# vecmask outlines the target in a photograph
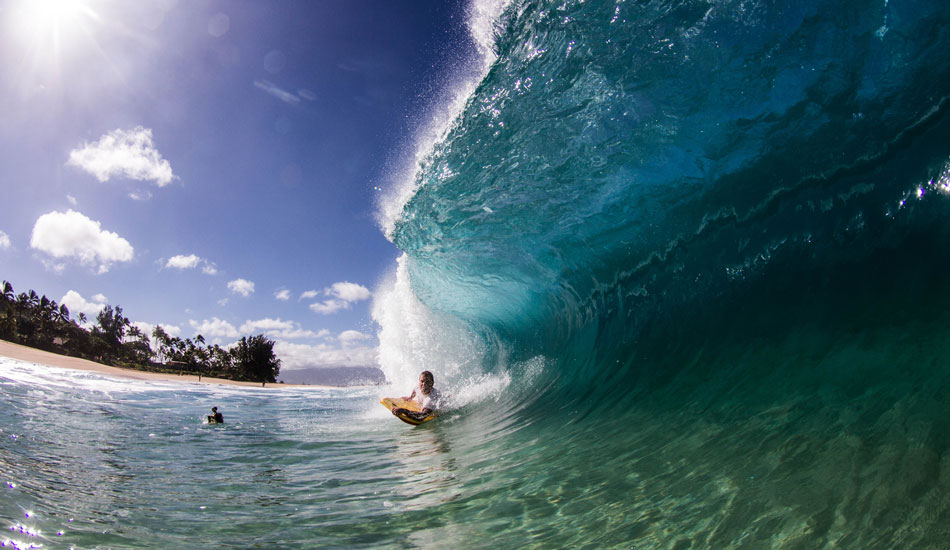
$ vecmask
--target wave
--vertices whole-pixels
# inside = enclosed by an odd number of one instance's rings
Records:
[[[948,265],[948,236],[942,219],[950,191],[950,33],[946,32],[950,6],[934,0],[905,4],[815,0],[790,6],[761,2],[507,2],[480,29],[494,30],[482,72],[466,82],[432,132],[420,140],[412,171],[381,206],[382,229],[404,253],[376,304],[374,316],[381,327],[380,362],[389,379],[411,384],[412,374],[425,367],[464,388],[481,376],[515,380],[508,389],[594,392],[605,406],[662,389],[667,396],[688,379],[693,388],[711,378],[764,385],[776,361],[786,364],[800,384],[805,371],[833,381],[842,365],[811,367],[871,334],[889,334],[896,317],[907,321],[901,328],[938,340],[918,299],[946,305],[938,274]],[[891,352],[878,342],[881,358]]]

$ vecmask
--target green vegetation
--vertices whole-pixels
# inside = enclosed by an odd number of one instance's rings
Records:
[[[207,346],[202,335],[184,339],[168,335],[159,325],[151,333],[154,342],[126,317],[121,307],[106,305],[97,315],[95,324],[88,330],[82,326],[88,322],[83,312],[74,320],[66,306],[39,295],[33,290],[17,295],[9,282],[3,281],[0,303],[0,339],[61,354],[88,359],[115,366],[156,372],[187,373],[237,380],[260,382],[275,382],[281,365],[273,350],[275,342],[262,335],[241,338],[230,350],[216,345]]]

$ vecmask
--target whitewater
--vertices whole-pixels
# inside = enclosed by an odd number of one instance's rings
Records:
[[[950,230],[950,4],[936,0],[807,0],[789,5],[758,1],[514,1],[473,3],[470,28],[480,56],[450,83],[379,207],[381,229],[403,253],[377,292],[372,314],[379,326],[379,363],[392,385],[380,388],[269,391],[121,381],[7,361],[1,364],[0,518],[9,522],[6,545],[54,548],[554,548],[943,549],[950,538],[950,286]],[[376,401],[385,394],[405,394],[421,369],[431,370],[452,407],[442,418],[417,428],[397,423]],[[212,404],[222,408],[227,424],[209,427],[200,420]]]

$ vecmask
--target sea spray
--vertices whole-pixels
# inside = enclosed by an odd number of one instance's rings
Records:
[[[397,162],[385,192],[381,194],[377,206],[377,221],[386,238],[392,237],[396,221],[401,217],[406,203],[421,184],[420,176],[425,170],[433,153],[458,121],[459,116],[469,101],[476,88],[497,58],[495,51],[495,44],[502,18],[511,0],[483,0],[470,3],[467,13],[467,29],[476,49],[473,59],[453,74],[443,75],[448,82],[435,95],[442,100],[431,103],[428,113],[419,117],[425,121],[417,133],[408,153],[403,151],[406,160]]]
[[[391,384],[385,391],[407,396],[418,383],[419,373],[425,369],[434,373],[439,390],[451,397],[450,404],[454,408],[499,392],[507,385],[505,350],[492,346],[462,321],[427,308],[413,293],[404,256],[398,259],[396,270],[380,285],[373,303],[373,319],[379,326],[379,364]]]
[[[453,409],[498,393],[508,385],[506,352],[492,336],[479,337],[475,328],[462,321],[431,310],[420,301],[412,287],[406,263],[410,260],[403,254],[392,272],[385,278],[376,291],[372,309],[373,320],[380,326],[378,363],[391,384],[386,391],[407,392],[417,384],[419,372],[430,369],[437,377],[438,384],[450,397],[449,402]],[[441,91],[442,101],[433,104],[427,116],[428,120],[421,128],[402,167],[394,170],[387,192],[381,195],[377,210],[379,227],[388,238],[392,237],[396,221],[402,216],[406,203],[416,192],[433,154],[454,126],[479,83],[496,60],[495,44],[509,0],[487,0],[470,3],[467,12],[467,27],[476,51],[473,59],[455,74],[446,75],[448,83]]]

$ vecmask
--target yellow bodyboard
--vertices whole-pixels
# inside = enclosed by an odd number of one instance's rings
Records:
[[[421,409],[416,401],[395,397],[393,398],[384,398],[379,402],[390,411],[394,407],[403,408],[415,412],[420,412]],[[403,415],[397,414],[395,416],[408,424],[417,425],[427,422],[435,418],[436,414],[432,413],[420,420]]]

